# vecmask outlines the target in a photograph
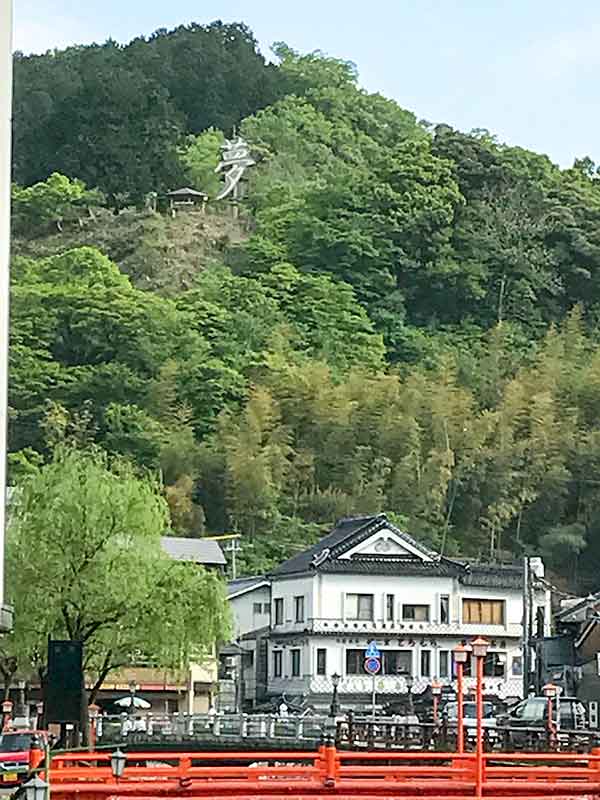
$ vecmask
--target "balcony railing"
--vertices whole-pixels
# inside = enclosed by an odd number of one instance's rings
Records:
[[[339,618],[310,618],[303,622],[288,621],[273,626],[273,633],[302,632],[321,634],[386,634],[410,639],[411,635],[453,635],[467,638],[478,635],[497,637],[520,637],[522,633],[521,623],[507,623],[499,625],[452,622],[444,623],[425,621],[409,621],[355,620]]]

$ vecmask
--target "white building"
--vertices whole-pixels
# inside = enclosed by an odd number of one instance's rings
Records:
[[[481,634],[491,642],[485,666],[486,693],[504,698],[522,696],[522,669],[523,569],[521,565],[481,565],[441,557],[390,524],[385,515],[343,519],[330,534],[305,551],[284,562],[267,577],[250,578],[245,585],[232,586],[230,592],[240,645],[246,653],[244,674],[245,700],[250,703],[263,697],[304,696],[316,704],[325,703],[332,693],[331,674],[340,674],[339,693],[343,707],[367,703],[374,683],[364,669],[364,652],[369,642],[375,640],[382,654],[382,669],[375,682],[378,695],[406,693],[406,674],[413,676],[413,692],[421,693],[437,678],[445,684],[453,681],[452,649]],[[546,591],[535,591],[534,606],[543,606],[549,625],[549,597]],[[543,574],[542,561],[534,559],[531,567],[540,578]],[[270,620],[265,614],[270,583]],[[264,693],[255,690],[263,685]]]

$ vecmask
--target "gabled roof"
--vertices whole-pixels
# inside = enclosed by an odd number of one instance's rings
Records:
[[[227,594],[229,600],[244,594],[269,585],[269,580],[263,575],[238,578],[230,581],[227,583]]]
[[[582,622],[589,618],[591,615],[596,613],[596,609],[600,606],[600,592],[596,592],[581,600],[565,607],[556,614],[556,620],[564,623],[577,622]]]
[[[338,521],[334,529],[318,542],[275,568],[271,574],[275,578],[296,574],[322,573],[446,577],[455,577],[466,586],[505,589],[520,589],[523,578],[523,566],[519,564],[493,564],[469,563],[443,557],[392,524],[383,513],[378,515],[344,518]],[[375,538],[380,531],[397,545],[393,552],[378,551],[376,546],[373,551],[361,550],[361,544]]]
[[[284,562],[271,573],[275,576],[316,571],[329,571],[352,572],[358,563],[370,562],[372,566],[369,572],[377,572],[376,564],[384,561],[389,564],[395,562],[422,564],[424,560],[440,562],[440,556],[391,524],[384,513],[374,516],[353,517],[340,519],[333,530],[313,546]],[[342,560],[342,556],[378,532],[385,529],[389,531],[400,540],[405,542],[411,550],[421,554],[422,558],[415,557],[399,558],[383,557],[377,558],[360,556]]]
[[[226,566],[226,558],[217,542],[209,539],[201,539],[165,536],[161,538],[161,544],[165,552],[172,558],[179,561],[188,561],[203,565],[218,566]]]
[[[193,196],[201,198],[206,198],[209,196],[204,193],[188,187],[184,187],[179,189],[168,192],[167,195],[168,197],[189,196]]]

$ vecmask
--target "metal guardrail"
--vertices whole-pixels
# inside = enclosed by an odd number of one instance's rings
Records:
[[[201,741],[255,739],[319,742],[326,733],[335,729],[335,721],[326,715],[293,716],[234,714],[215,715],[203,714],[149,715],[142,717],[103,717],[99,719],[96,732],[96,740],[99,745],[129,741],[137,744],[156,741]]]
[[[289,745],[297,742],[313,746],[329,735],[341,749],[453,751],[458,749],[457,725],[442,718],[438,723],[418,721],[417,717],[366,717],[350,714],[342,719],[323,715],[291,716],[239,714],[212,715],[206,714],[182,714],[160,715],[150,714],[143,717],[103,717],[98,725],[96,741],[99,747],[128,743],[134,745],[187,742],[193,741],[202,744],[226,742],[230,745],[244,740],[265,741]],[[484,749],[488,752],[526,751],[533,752],[557,752],[564,751],[584,753],[600,746],[600,730],[562,730],[554,735],[545,728],[535,727],[503,728],[487,727],[483,729]],[[464,732],[463,751],[468,752],[475,749],[475,729],[467,726]]]

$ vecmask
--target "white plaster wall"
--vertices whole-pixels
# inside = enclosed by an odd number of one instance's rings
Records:
[[[262,608],[270,606],[270,591],[269,587],[263,587],[240,595],[229,600],[233,615],[233,638],[236,639],[248,632],[264,627],[270,624],[270,615],[268,611],[258,614],[254,612],[254,603],[260,603]]]

